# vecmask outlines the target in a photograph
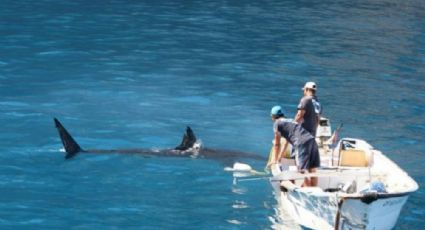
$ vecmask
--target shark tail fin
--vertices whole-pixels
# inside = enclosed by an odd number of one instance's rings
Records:
[[[63,126],[59,121],[58,119],[54,118],[55,125],[59,133],[61,140],[66,152],[65,159],[69,159],[73,157],[78,153],[82,151],[84,151],[73,138]]]
[[[192,130],[189,126],[187,126],[185,134],[184,133],[183,138],[181,143],[179,146],[175,147],[175,150],[183,150],[183,151],[188,149],[192,147],[196,143],[197,139]]]

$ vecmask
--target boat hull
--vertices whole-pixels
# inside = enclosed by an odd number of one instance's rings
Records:
[[[392,229],[395,225],[401,210],[408,198],[409,193],[399,194],[385,194],[385,196],[366,197],[340,197],[335,193],[329,193],[323,192],[313,189],[296,189],[292,191],[282,186],[277,182],[272,182],[278,199],[279,207],[284,208],[284,213],[291,216],[294,221],[303,226],[313,229],[370,229],[379,230]]]
[[[350,198],[345,200],[341,208],[341,216],[339,221],[340,229],[367,229],[384,230],[391,229],[395,226],[401,210],[408,198],[409,195],[405,194],[400,196],[391,196],[378,198],[370,203],[357,199]]]

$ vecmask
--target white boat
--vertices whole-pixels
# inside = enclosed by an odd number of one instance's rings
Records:
[[[329,120],[323,118],[318,133],[317,141],[319,145],[321,158],[321,166],[316,173],[306,174],[298,173],[293,159],[283,159],[280,164],[273,165],[271,169],[273,177],[271,181],[279,207],[284,210],[284,215],[289,215],[298,224],[311,229],[372,229],[376,230],[385,229],[391,229],[395,226],[401,210],[409,195],[418,189],[418,185],[409,175],[383,154],[363,140],[350,138],[342,138],[333,149],[329,147],[330,127]],[[318,187],[301,187],[304,177],[318,177]]]

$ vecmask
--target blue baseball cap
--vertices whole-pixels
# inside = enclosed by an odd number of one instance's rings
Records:
[[[271,115],[280,117],[283,116],[284,116],[283,110],[282,107],[277,105],[277,106],[272,107],[271,111]]]

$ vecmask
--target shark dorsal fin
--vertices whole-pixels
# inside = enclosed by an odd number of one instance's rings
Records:
[[[178,146],[174,148],[177,150],[186,150],[190,148],[195,144],[197,140],[195,135],[194,134],[192,130],[189,126],[187,126],[186,131],[186,132],[183,136],[183,138],[181,144]]]
[[[83,151],[76,141],[72,138],[72,137],[59,121],[58,119],[54,118],[55,125],[58,131],[63,145],[67,154],[65,156],[66,159],[72,158],[74,156],[79,152]]]

